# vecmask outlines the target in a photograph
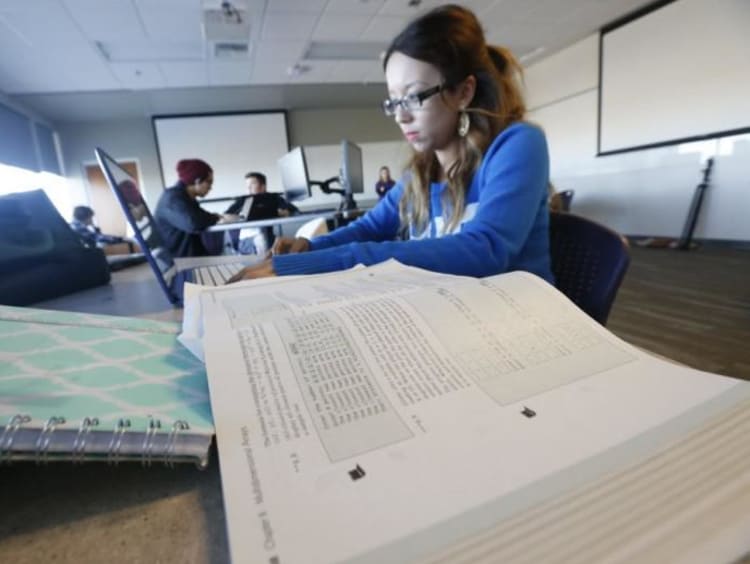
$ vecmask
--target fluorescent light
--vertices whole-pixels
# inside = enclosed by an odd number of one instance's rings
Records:
[[[387,48],[387,44],[378,42],[324,42],[312,41],[303,58],[307,60],[359,60],[366,61],[379,60],[381,53]]]

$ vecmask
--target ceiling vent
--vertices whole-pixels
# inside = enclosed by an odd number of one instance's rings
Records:
[[[251,26],[246,6],[237,2],[233,3],[225,0],[218,5],[204,7],[202,22],[204,40],[209,43],[209,51],[216,58],[231,58],[246,57],[249,52],[249,43]]]
[[[249,53],[249,44],[246,42],[217,42],[213,44],[213,56],[217,59],[225,59],[246,58]]]

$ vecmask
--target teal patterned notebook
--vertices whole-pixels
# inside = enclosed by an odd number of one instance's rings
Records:
[[[158,321],[0,306],[0,463],[15,460],[70,460],[76,462],[95,460],[117,463],[126,460],[139,460],[146,466],[158,461],[168,464],[191,461],[203,468],[208,462],[208,453],[214,432],[205,367],[176,341],[179,325]]]

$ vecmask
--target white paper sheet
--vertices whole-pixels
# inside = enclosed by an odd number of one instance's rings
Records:
[[[232,559],[236,562],[300,562],[379,561],[366,557],[395,544],[403,548],[389,554],[388,561],[406,561],[449,546],[452,536],[477,532],[483,508],[535,484],[552,484],[557,474],[621,445],[739,385],[737,381],[684,368],[652,358],[614,337],[570,304],[556,290],[531,274],[513,273],[479,281],[438,275],[389,263],[380,267],[265,285],[205,290],[200,297],[205,334],[204,345],[219,449]],[[511,511],[513,504],[499,505],[502,511]],[[413,553],[405,549],[413,537]]]

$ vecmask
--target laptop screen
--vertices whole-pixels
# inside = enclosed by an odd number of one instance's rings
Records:
[[[116,161],[101,149],[97,148],[95,152],[106,179],[118,200],[128,221],[133,229],[137,241],[146,255],[150,255],[157,267],[165,275],[175,266],[171,255],[160,237],[152,215],[141,193],[136,179],[119,166]]]

